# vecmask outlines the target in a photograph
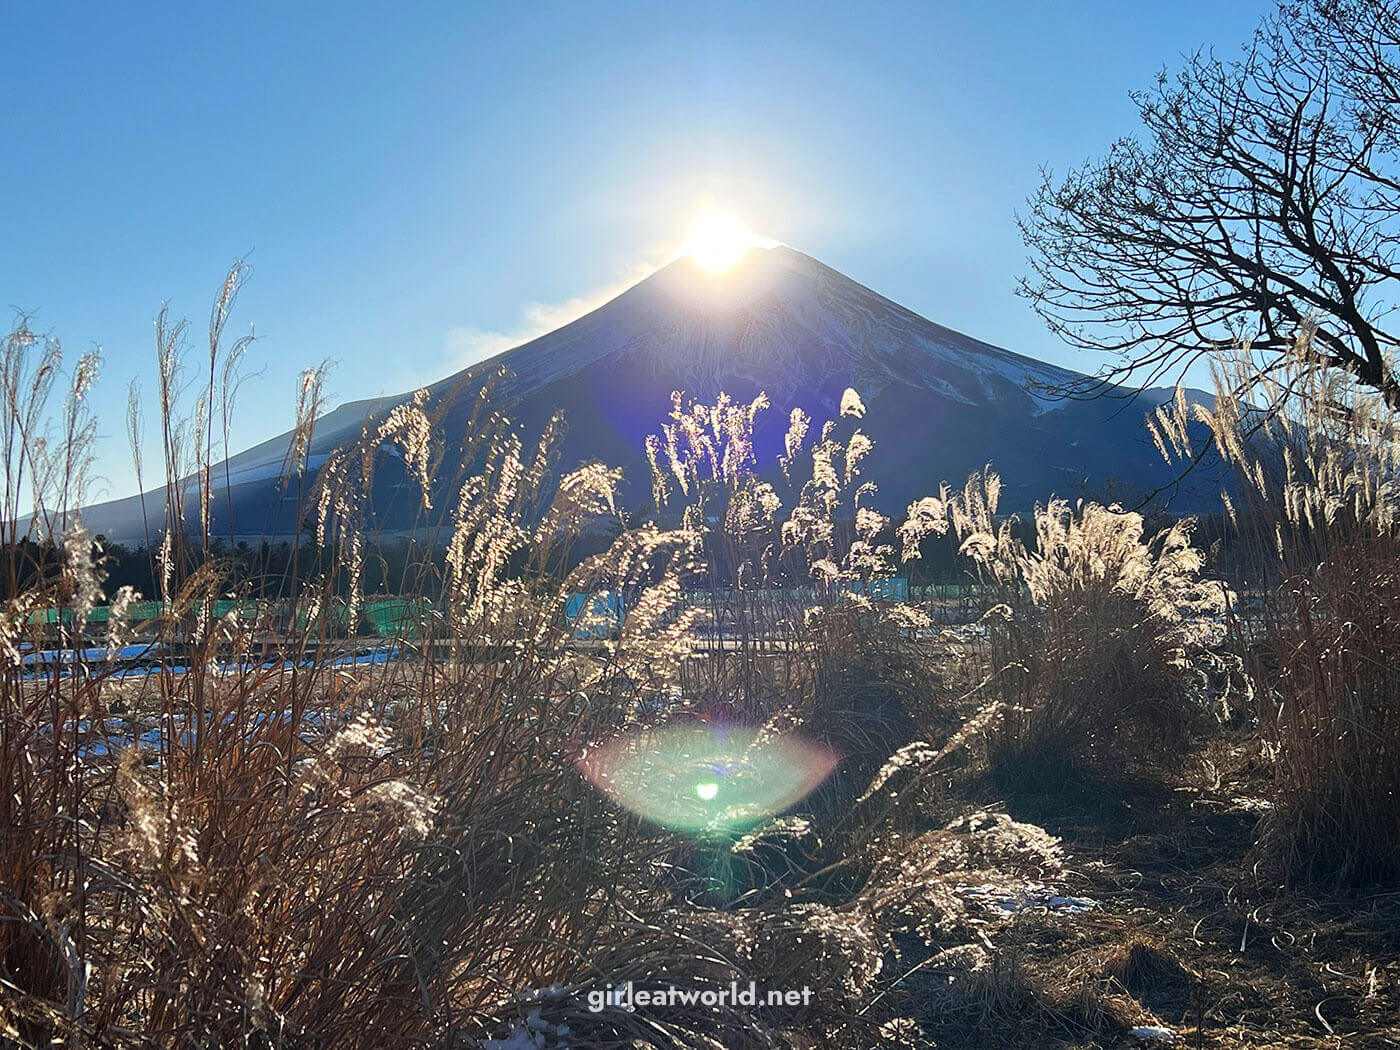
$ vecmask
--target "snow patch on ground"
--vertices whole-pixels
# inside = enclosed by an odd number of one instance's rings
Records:
[[[574,1045],[569,1039],[571,1032],[567,1024],[553,1024],[541,1017],[541,1009],[536,1007],[523,1020],[514,1022],[508,1034],[502,1038],[469,1043],[481,1050],[563,1050]]]
[[[1171,1030],[1162,1026],[1144,1025],[1131,1028],[1128,1034],[1133,1038],[1146,1042],[1157,1042],[1174,1043],[1176,1039],[1175,1033]]]
[[[1273,801],[1267,799],[1253,797],[1241,796],[1230,799],[1234,807],[1247,813],[1261,814],[1271,812],[1274,807]]]
[[[990,911],[1011,914],[1031,909],[1043,909],[1054,912],[1071,913],[1081,913],[1097,909],[1100,903],[1090,898],[1063,895],[1056,892],[1049,886],[1039,883],[1028,883],[1018,889],[1011,889],[1004,885],[987,884],[979,885],[959,885],[957,893],[969,902],[979,904]]]

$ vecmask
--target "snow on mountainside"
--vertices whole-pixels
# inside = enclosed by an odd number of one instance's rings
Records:
[[[870,409],[862,428],[878,443],[869,464],[885,509],[895,512],[945,479],[956,484],[989,461],[1005,476],[1007,506],[1024,508],[1039,498],[1097,488],[1109,477],[1141,489],[1154,488],[1170,477],[1150,446],[1141,418],[1170,392],[1148,391],[1125,410],[1123,400],[1071,401],[1054,394],[1084,376],[983,342],[933,323],[793,249],[752,249],[733,270],[713,274],[683,256],[592,312],[559,329],[440,381],[428,389],[435,398],[456,395],[443,420],[449,449],[463,427],[477,388],[503,366],[512,374],[499,387],[525,432],[537,432],[556,409],[564,409],[569,426],[560,465],[564,469],[593,458],[624,467],[628,496],[641,503],[649,491],[642,445],[669,412],[672,390],[710,399],[722,390],[744,400],[765,392],[774,407],[761,418],[757,435],[760,457],[777,450],[791,408],[799,406],[819,420],[835,416],[843,389],[858,388]],[[230,458],[228,490],[214,500],[219,532],[247,537],[289,534],[294,528],[294,500],[278,491],[290,437],[286,433]],[[318,421],[310,463],[317,468],[334,448],[357,436],[364,424],[412,394],[344,404]],[[126,543],[143,539],[139,498],[90,507],[84,514],[90,529]],[[375,524],[389,532],[413,527],[400,502],[387,497]],[[1176,506],[1187,511],[1208,504],[1214,485],[1178,494]],[[158,522],[159,507],[148,494],[147,509]]]

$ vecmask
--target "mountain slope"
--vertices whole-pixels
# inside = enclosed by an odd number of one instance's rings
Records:
[[[650,495],[642,444],[669,413],[672,390],[711,399],[721,390],[745,400],[766,392],[773,408],[760,418],[756,436],[761,462],[780,449],[790,409],[799,406],[819,421],[834,417],[844,388],[859,389],[869,409],[861,427],[877,442],[867,472],[880,483],[879,505],[896,514],[910,501],[991,462],[1005,479],[1004,506],[1021,510],[1053,493],[1072,496],[1112,478],[1146,491],[1170,479],[1142,427],[1142,416],[1170,393],[1150,390],[1130,403],[1112,398],[1083,402],[1057,398],[1053,392],[1084,378],[1077,373],[995,347],[935,324],[791,248],[750,249],[736,268],[716,275],[682,257],[575,322],[430,386],[435,399],[456,394],[443,422],[449,449],[459,441],[478,387],[503,366],[512,373],[498,388],[527,435],[536,434],[556,409],[564,409],[569,427],[559,464],[564,470],[594,458],[625,468],[625,495],[636,504]],[[229,488],[214,501],[218,532],[246,537],[289,534],[294,528],[295,496],[280,496],[278,483],[291,435],[281,435],[228,460]],[[344,405],[319,421],[311,452],[312,467],[410,394]],[[145,533],[138,496],[87,509],[88,528],[122,542],[139,541]],[[391,532],[413,527],[413,501],[394,498],[393,485],[379,485],[375,525]],[[1184,511],[1205,506],[1214,485],[1180,493],[1172,506]],[[159,521],[159,496],[146,496],[146,511]]]

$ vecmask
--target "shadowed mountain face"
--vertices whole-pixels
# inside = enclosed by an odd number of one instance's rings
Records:
[[[945,480],[956,485],[989,462],[1004,478],[1002,508],[1023,510],[1053,494],[1073,496],[1116,478],[1128,493],[1155,489],[1173,476],[1153,450],[1142,417],[1171,393],[1151,390],[1130,403],[1118,398],[1070,402],[1053,391],[1083,378],[1079,374],[991,346],[926,320],[797,251],[777,247],[751,250],[734,269],[712,274],[684,256],[576,322],[430,386],[434,401],[451,397],[442,425],[449,452],[441,477],[454,474],[450,450],[459,446],[480,386],[503,366],[512,374],[496,388],[529,444],[557,408],[564,411],[568,427],[559,468],[597,459],[624,468],[624,498],[634,506],[651,499],[643,442],[668,417],[673,390],[711,401],[721,390],[740,401],[765,393],[773,406],[759,417],[756,438],[761,466],[780,451],[791,408],[800,407],[818,424],[837,415],[842,391],[857,388],[868,409],[860,427],[876,442],[864,473],[879,483],[878,507],[894,515]],[[281,476],[290,436],[282,435],[233,457],[214,471],[216,533],[244,538],[290,535],[294,530],[298,483],[283,491]],[[144,516],[139,496],[94,506],[83,513],[89,529],[125,543],[144,540],[146,518],[159,528],[163,496],[147,494]],[[412,396],[405,395],[343,405],[318,421],[309,464],[317,468],[334,448],[357,438],[365,422]],[[390,533],[414,529],[418,500],[400,487],[402,467],[385,453],[375,491],[375,526]],[[1174,496],[1172,508],[1184,513],[1209,508],[1216,486],[1204,478]]]

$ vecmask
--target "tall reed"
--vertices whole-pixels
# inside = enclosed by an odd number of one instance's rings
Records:
[[[1159,412],[1155,427],[1168,458],[1186,461],[1198,455],[1202,443],[1194,423],[1233,468],[1233,479],[1224,494],[1241,561],[1252,570],[1250,606],[1237,622],[1258,697],[1258,716],[1275,774],[1271,813],[1262,829],[1265,854],[1292,880],[1337,889],[1392,881],[1400,874],[1400,707],[1395,704],[1397,567],[1400,550],[1400,448],[1394,415],[1382,400],[1338,371],[1319,366],[1304,329],[1288,367],[1280,374],[1261,370],[1246,347],[1217,366],[1215,405],[1186,408],[1184,397]]]

